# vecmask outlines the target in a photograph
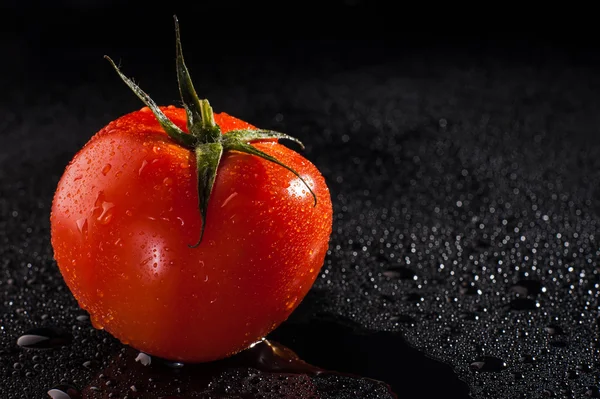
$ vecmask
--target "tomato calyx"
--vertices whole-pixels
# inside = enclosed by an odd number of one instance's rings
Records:
[[[300,140],[286,134],[270,130],[256,129],[238,129],[222,134],[220,128],[215,122],[213,110],[207,99],[199,99],[194,87],[183,57],[178,20],[175,15],[176,47],[176,64],[178,83],[181,98],[187,117],[187,133],[177,126],[162,112],[157,104],[138,86],[121,72],[119,68],[109,56],[104,56],[110,63],[124,82],[153,113],[160,125],[171,139],[181,146],[194,152],[196,160],[196,169],[198,192],[198,205],[201,216],[201,229],[198,241],[189,247],[194,248],[200,245],[205,231],[208,206],[213,186],[216,179],[218,168],[223,154],[228,151],[235,151],[256,156],[276,164],[288,170],[300,179],[314,198],[314,206],[317,206],[317,197],[309,185],[297,171],[270,155],[249,144],[257,141],[286,139],[299,144],[303,150],[304,146]]]

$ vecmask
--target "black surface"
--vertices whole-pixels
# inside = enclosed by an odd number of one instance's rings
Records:
[[[242,37],[201,42],[197,29],[180,13],[184,51],[198,90],[211,101],[216,111],[226,111],[256,125],[296,135],[308,145],[304,154],[319,167],[330,185],[335,215],[331,247],[321,276],[297,313],[272,336],[315,365],[384,381],[402,398],[467,398],[469,390],[474,398],[594,397],[598,392],[598,238],[600,158],[600,79],[594,47],[538,35],[500,34],[481,37],[410,34],[391,34],[379,39],[343,40],[343,33],[354,30],[343,26],[336,37],[325,27],[320,32],[328,40],[299,39],[287,31],[270,40],[264,31],[250,30]],[[100,11],[27,15],[16,12],[1,40],[6,59],[0,81],[0,181],[0,397],[38,398],[60,382],[84,387],[120,353],[121,345],[104,332],[93,330],[64,285],[52,259],[48,221],[51,197],[66,163],[93,134],[115,117],[142,107],[101,56],[110,54],[159,104],[177,103],[171,10],[160,10],[142,21],[151,28],[140,30],[114,8]],[[24,349],[15,344],[27,329],[53,326],[72,332],[73,342],[48,350]],[[344,382],[316,381],[324,397],[388,397],[380,385],[368,394],[370,380],[354,379],[338,392]],[[219,377],[221,383],[245,377],[226,373]],[[354,18],[361,13],[351,6],[342,11]],[[306,381],[284,388],[302,392]]]

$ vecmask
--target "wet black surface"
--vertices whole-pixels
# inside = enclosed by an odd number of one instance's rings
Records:
[[[450,50],[431,45],[407,45],[411,40],[312,43],[298,40],[275,50],[271,41],[217,41],[207,47],[219,57],[202,58],[184,18],[180,16],[186,58],[197,86],[218,111],[225,111],[262,127],[288,132],[308,144],[304,154],[321,169],[331,188],[335,217],[331,246],[321,276],[299,310],[272,336],[312,365],[354,376],[263,373],[252,383],[253,368],[226,368],[215,374],[211,394],[229,398],[252,397],[252,387],[284,390],[263,397],[391,398],[385,383],[401,398],[441,397],[456,398],[491,398],[598,397],[598,333],[599,251],[598,240],[600,157],[600,77],[590,53],[579,52],[574,57],[557,48],[534,51],[515,43],[516,50]],[[50,389],[95,392],[93,397],[153,397],[153,385],[130,374],[123,393],[119,384],[98,386],[103,371],[120,364],[128,374],[138,355],[101,331],[94,330],[64,284],[52,259],[48,217],[53,190],[67,162],[91,135],[115,117],[142,107],[101,57],[108,52],[158,103],[171,104],[177,99],[172,40],[144,45],[139,36],[115,23],[119,31],[82,47],[42,24],[20,36],[3,38],[15,61],[7,65],[0,84],[0,133],[3,144],[0,156],[0,395],[9,398],[44,398]],[[17,345],[18,338],[38,328],[61,329],[37,349]],[[155,369],[157,362],[143,368],[168,379],[169,395],[177,396],[177,368]],[[155,35],[172,35],[170,14],[156,28]],[[95,22],[69,21],[90,38]]]

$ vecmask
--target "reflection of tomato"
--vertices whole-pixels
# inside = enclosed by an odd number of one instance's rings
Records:
[[[298,173],[314,192],[317,203],[302,181],[286,168],[257,156],[235,151],[224,151],[208,204],[204,235],[198,247],[189,246],[198,241],[202,218],[198,206],[199,199],[194,152],[178,144],[167,135],[150,109],[145,108],[116,119],[95,135],[73,159],[59,182],[52,207],[51,232],[55,257],[66,283],[81,306],[89,312],[96,327],[105,329],[125,343],[156,356],[190,362],[208,361],[225,357],[241,350],[266,335],[288,317],[310,289],[324,261],[332,226],[332,207],[326,183],[316,167],[296,152],[272,140],[255,141],[252,146],[275,158]],[[223,135],[233,129],[255,129],[251,125],[225,114],[213,116]],[[185,109],[161,106],[163,113],[181,129],[187,132]]]

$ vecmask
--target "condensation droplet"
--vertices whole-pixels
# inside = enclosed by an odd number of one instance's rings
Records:
[[[77,220],[76,223],[78,230],[81,234],[86,234],[87,232],[87,226],[88,226],[87,222],[87,218],[84,217]]]
[[[102,224],[108,224],[112,218],[112,209],[114,208],[114,204],[109,202],[103,202],[101,206],[102,208],[102,213],[98,216],[97,220]]]
[[[142,172],[147,165],[149,163],[145,160],[143,160],[141,165],[138,171],[138,175],[141,175],[142,173]]]
[[[101,172],[105,176],[107,175],[111,168],[111,164],[107,163],[103,168]]]

